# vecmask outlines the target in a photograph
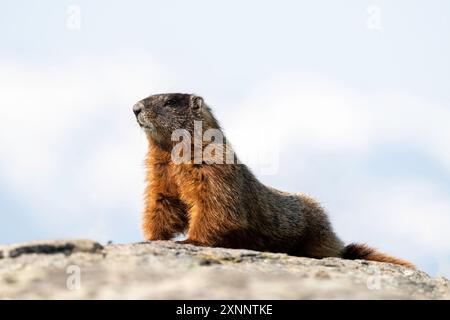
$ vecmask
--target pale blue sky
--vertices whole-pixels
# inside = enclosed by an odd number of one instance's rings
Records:
[[[450,238],[447,233],[450,222],[450,131],[448,125],[450,110],[450,3],[446,1],[172,1],[22,1],[0,2],[0,184],[0,243],[59,237],[84,237],[120,242],[140,240],[139,221],[145,139],[135,125],[130,109],[135,101],[157,91],[186,91],[201,94],[212,106],[239,151],[253,150],[247,128],[265,133],[280,132],[281,141],[275,151],[278,162],[275,172],[265,174],[258,171],[257,165],[250,165],[263,181],[284,190],[306,192],[322,200],[343,240],[367,242],[385,251],[410,259],[431,274],[450,274]],[[66,26],[68,5],[78,5],[81,11],[81,29],[72,30]],[[380,30],[367,27],[370,6],[380,9]],[[256,113],[260,122],[250,121],[250,115]],[[280,121],[287,113],[288,123]]]

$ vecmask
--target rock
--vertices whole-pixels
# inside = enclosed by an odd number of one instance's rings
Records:
[[[450,299],[450,282],[444,278],[431,278],[426,273],[389,264],[364,261],[354,261],[330,258],[320,260],[246,250],[200,247],[177,244],[171,241],[161,241],[132,244],[111,244],[104,246],[90,240],[69,240],[26,243],[0,247],[0,298],[5,299]]]

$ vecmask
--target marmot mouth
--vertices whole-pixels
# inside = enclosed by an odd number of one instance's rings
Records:
[[[156,131],[156,128],[153,123],[144,117],[143,115],[139,114],[137,117],[137,121],[141,128],[145,129],[152,130]]]
[[[150,132],[152,134],[156,134],[157,131],[155,126],[150,122],[143,123],[140,121],[138,121],[140,126],[146,131]]]

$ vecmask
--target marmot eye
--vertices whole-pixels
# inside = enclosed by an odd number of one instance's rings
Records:
[[[164,104],[165,108],[166,107],[174,106],[176,102],[174,99],[171,99],[167,100]]]

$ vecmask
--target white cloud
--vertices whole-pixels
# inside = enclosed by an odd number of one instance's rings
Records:
[[[35,209],[36,227],[45,229],[49,235],[58,234],[58,228],[75,234],[97,223],[99,219],[110,219],[102,213],[125,207],[129,208],[130,219],[137,220],[140,212],[143,178],[143,161],[146,149],[146,140],[135,122],[131,107],[137,101],[150,94],[171,86],[172,82],[166,72],[148,57],[135,55],[119,55],[105,59],[76,61],[61,67],[49,67],[33,68],[17,63],[1,65],[0,86],[2,92],[0,98],[0,175],[2,182],[28,206]],[[106,229],[115,223],[107,221]],[[115,235],[96,235],[101,238]]]
[[[387,252],[411,259],[424,268],[432,265],[441,270],[447,270],[450,263],[450,233],[446,232],[450,224],[450,201],[448,183],[450,176],[450,128],[447,123],[450,118],[450,107],[440,106],[415,96],[399,93],[381,93],[359,92],[307,76],[299,81],[291,78],[279,79],[257,86],[251,95],[239,105],[237,112],[225,114],[224,121],[228,135],[239,153],[258,154],[260,146],[253,141],[263,140],[276,134],[278,140],[270,159],[285,156],[284,166],[266,176],[260,169],[261,162],[252,163],[252,168],[269,184],[275,183],[281,188],[287,188],[291,177],[295,174],[294,182],[289,184],[289,191],[303,191],[300,185],[316,192],[330,213],[339,234],[348,241],[365,241]],[[405,149],[411,151],[404,156],[419,155],[428,159],[429,163],[419,164],[419,170],[425,172],[441,171],[442,176],[425,175],[403,170],[402,161],[409,162],[401,156],[392,154],[393,162],[389,164],[390,171],[382,177],[371,171],[376,168],[382,172],[384,164],[376,164],[376,159],[388,150]],[[279,175],[287,179],[280,182]]]
[[[450,200],[448,196],[448,190],[443,190],[432,180],[408,178],[380,179],[372,177],[360,177],[367,179],[366,185],[358,186],[363,189],[358,192],[356,187],[349,187],[349,192],[359,197],[353,197],[351,201],[344,206],[345,211],[339,212],[339,228],[346,238],[353,241],[357,240],[366,242],[390,254],[401,256],[415,262],[420,267],[424,268],[432,264],[437,268],[442,270],[450,268],[450,235],[447,231],[450,224]]]
[[[253,139],[264,134],[264,139],[276,135],[278,142],[277,149],[281,150],[293,147],[299,147],[316,152],[356,152],[362,155],[382,145],[391,144],[401,144],[414,147],[427,154],[450,172],[450,151],[448,147],[450,140],[450,130],[447,123],[450,118],[450,106],[440,106],[415,96],[395,93],[379,93],[359,92],[309,76],[300,79],[282,78],[259,85],[253,91],[237,108],[238,113],[225,113],[226,130],[233,141],[240,141],[242,152],[246,153],[253,149]]]

